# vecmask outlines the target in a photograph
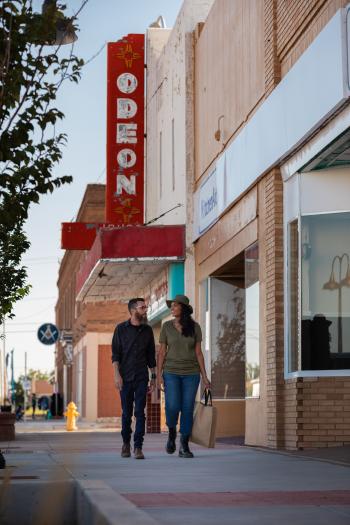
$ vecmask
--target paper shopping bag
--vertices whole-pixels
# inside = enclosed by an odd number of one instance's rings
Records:
[[[194,411],[194,418],[191,437],[189,438],[192,442],[208,448],[214,448],[215,446],[216,431],[217,415],[217,411],[216,407],[212,406],[211,391],[205,391],[205,402],[196,403]]]

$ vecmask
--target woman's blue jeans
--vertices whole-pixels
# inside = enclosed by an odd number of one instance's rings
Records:
[[[169,428],[175,428],[178,421],[179,414],[181,411],[180,426],[180,433],[184,436],[190,436],[192,430],[193,420],[193,415],[195,399],[199,384],[200,378],[200,374],[185,375],[181,375],[165,372],[163,374],[165,394],[165,401],[166,423]]]

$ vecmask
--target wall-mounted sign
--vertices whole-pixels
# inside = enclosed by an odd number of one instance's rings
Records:
[[[215,221],[218,215],[218,191],[217,184],[216,169],[214,169],[209,176],[200,189],[199,196],[199,213],[200,219],[199,228],[201,233],[210,225]]]
[[[59,337],[59,331],[57,327],[53,324],[51,323],[46,323],[42,325],[41,325],[38,330],[37,335],[40,342],[46,345],[50,345],[55,344]]]
[[[218,218],[224,209],[225,189],[226,180],[225,175],[226,170],[225,167],[225,155],[221,155],[205,180],[195,194],[195,211],[194,238],[196,239],[212,225]]]
[[[106,222],[119,226],[143,224],[144,220],[144,75],[144,34],[131,34],[116,42],[108,44],[107,73],[107,173],[106,196]]]
[[[76,223],[71,222],[67,223],[62,223],[61,238],[61,248],[67,250],[90,250],[95,240],[98,229],[109,226],[108,224],[100,223]]]

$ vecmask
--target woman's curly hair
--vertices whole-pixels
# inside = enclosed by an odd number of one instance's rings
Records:
[[[181,304],[181,313],[180,320],[179,320],[182,330],[182,335],[186,337],[194,337],[195,333],[195,323],[191,316],[193,312],[193,308],[189,305]]]

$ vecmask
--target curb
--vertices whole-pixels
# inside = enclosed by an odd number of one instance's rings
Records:
[[[77,523],[86,525],[160,525],[153,518],[116,492],[102,480],[85,480],[75,479],[77,494],[77,508],[78,516]]]

